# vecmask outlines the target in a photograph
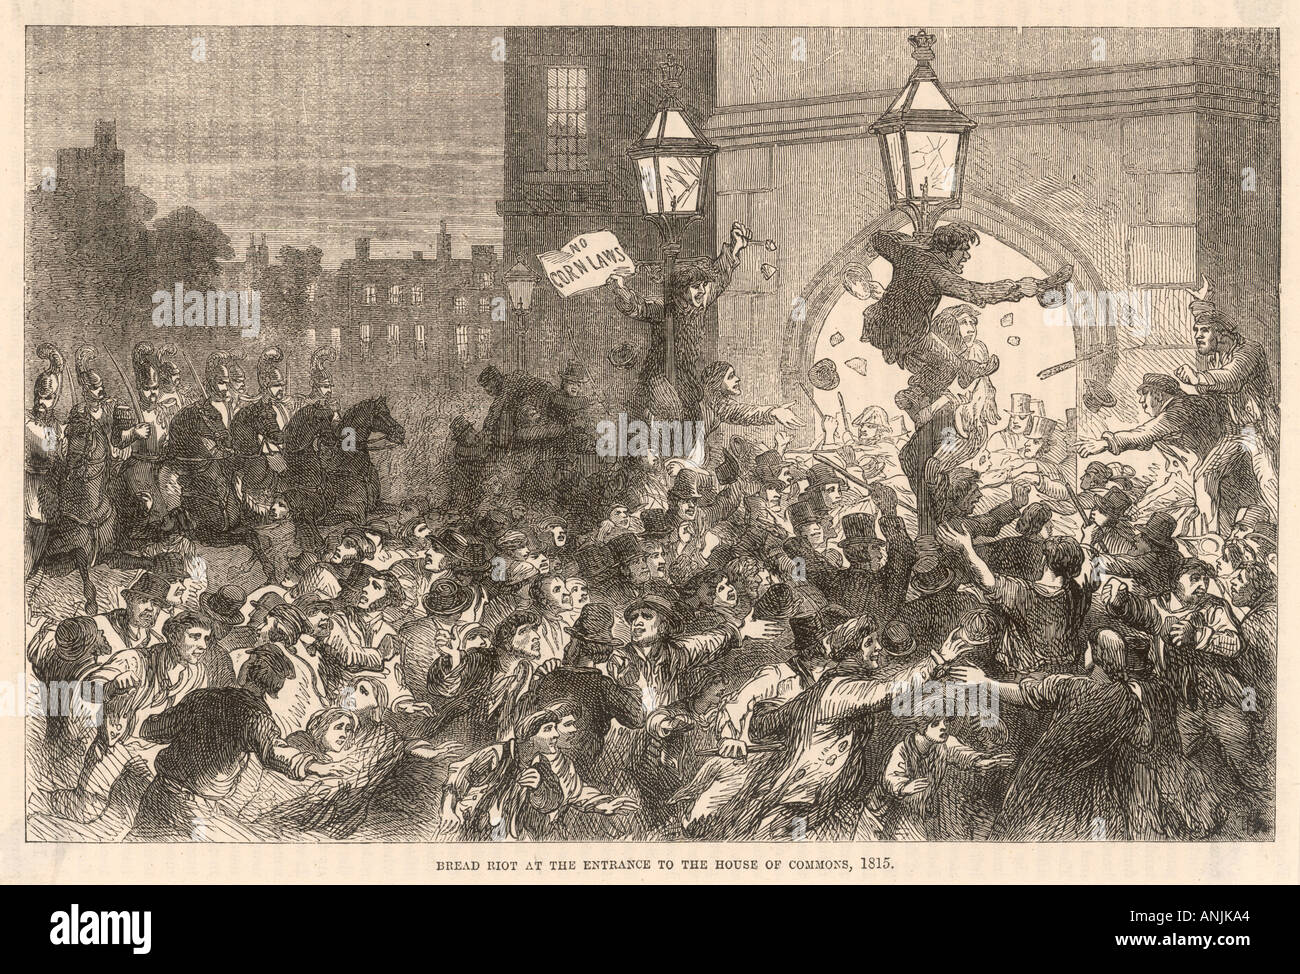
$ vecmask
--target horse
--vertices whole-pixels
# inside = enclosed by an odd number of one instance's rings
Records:
[[[382,493],[378,472],[371,457],[371,450],[405,445],[405,428],[391,417],[386,395],[355,404],[342,415],[339,426],[341,466],[335,475],[339,477],[340,489],[335,493],[332,508],[327,514],[329,524],[344,521],[365,523],[370,514],[383,510]],[[379,433],[379,440],[370,438]]]
[[[342,467],[340,433],[333,421],[333,408],[320,403],[311,403],[296,411],[284,430],[285,487],[283,493],[296,527],[299,543],[303,550],[320,554],[325,544],[316,525],[323,524],[339,485],[330,472]]]

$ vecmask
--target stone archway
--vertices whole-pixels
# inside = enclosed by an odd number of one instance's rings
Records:
[[[948,220],[965,222],[995,238],[1048,271],[1068,262],[1074,265],[1073,287],[1097,293],[1103,289],[1101,274],[1084,248],[1041,218],[993,194],[973,192],[968,188],[961,209],[949,213]],[[868,265],[877,255],[871,244],[871,236],[880,229],[898,229],[908,226],[907,216],[892,210],[880,215],[844,244],[800,293],[804,296],[804,320],[791,320],[782,352],[781,373],[782,399],[806,403],[800,384],[814,360],[817,340],[827,317],[842,293],[841,280],[844,267],[854,260]],[[1087,348],[1081,327],[1073,327],[1076,356]],[[1076,368],[1076,402],[1084,387],[1085,370]],[[1113,328],[1108,325],[1097,337],[1106,342],[1114,342]]]

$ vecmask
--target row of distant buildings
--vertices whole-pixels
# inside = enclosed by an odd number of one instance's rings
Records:
[[[445,219],[440,224],[435,254],[414,251],[409,258],[371,257],[370,237],[355,240],[355,254],[333,269],[325,269],[307,288],[307,314],[292,322],[263,321],[265,341],[281,343],[292,358],[301,358],[303,368],[315,346],[329,344],[337,350],[339,377],[373,383],[381,380],[428,388],[463,386],[464,375],[487,363],[510,367],[516,348],[510,340],[502,260],[493,246],[473,245],[469,257],[454,257]],[[61,212],[70,216],[59,224],[59,232],[91,236],[127,222],[128,192],[124,150],[117,145],[114,121],[97,121],[92,146],[59,149],[53,194]],[[250,236],[242,259],[219,261],[219,287],[230,290],[258,287],[275,261],[263,234],[260,240]],[[394,366],[402,361],[427,363],[419,369],[394,372]]]

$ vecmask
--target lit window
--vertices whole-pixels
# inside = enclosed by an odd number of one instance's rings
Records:
[[[421,345],[425,344],[425,326],[422,322],[415,325],[415,339],[417,343]]]
[[[484,271],[481,275],[481,288],[488,289],[493,286],[493,274],[489,271]]]
[[[481,359],[485,359],[491,356],[492,339],[491,328],[490,324],[480,324],[477,337],[478,339],[477,358]]]
[[[401,289],[400,285],[395,284],[389,287],[389,303],[392,305],[396,305],[400,303],[400,295]]]
[[[313,281],[308,284],[306,293],[307,301],[310,303],[314,303],[316,299],[317,283]]]
[[[388,342],[391,344],[397,344],[400,338],[400,325],[396,322],[390,322],[388,325]]]
[[[376,286],[368,284],[364,286],[364,303],[368,304],[372,304],[376,303]]]
[[[454,311],[458,314],[464,314],[468,313],[469,305],[467,297],[463,296],[457,296],[454,300]]]
[[[455,326],[455,336],[457,355],[460,362],[464,363],[469,361],[469,329],[467,324],[462,323]]]
[[[424,296],[423,284],[414,284],[411,290],[411,305],[419,305],[423,304]]]
[[[585,68],[573,67],[548,67],[547,84],[548,111],[547,122],[547,146],[546,169],[552,171],[565,171],[586,169],[588,164],[587,103],[587,72]]]

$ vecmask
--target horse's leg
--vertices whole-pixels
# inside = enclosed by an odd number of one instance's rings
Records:
[[[99,554],[99,542],[98,533],[92,525],[80,526],[74,539],[73,550],[74,561],[82,580],[86,614],[92,616],[98,614],[97,592],[90,574]]]

